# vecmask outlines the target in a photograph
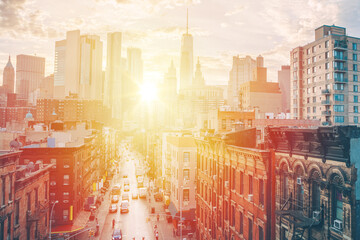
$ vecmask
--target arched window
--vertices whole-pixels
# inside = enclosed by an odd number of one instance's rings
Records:
[[[288,173],[287,166],[284,164],[283,163],[280,174],[281,199],[281,203],[285,203],[289,197],[289,188]]]
[[[343,184],[343,180],[338,174],[334,174],[330,177],[331,189],[332,211],[332,219],[334,220],[343,221],[343,196],[341,188],[343,187],[344,183]]]
[[[316,170],[312,172],[310,176],[311,180],[311,191],[312,207],[312,211],[319,211],[320,209],[320,173]]]
[[[296,191],[296,197],[295,208],[298,210],[302,210],[303,208],[304,193],[303,182],[303,177],[304,173],[302,168],[299,165],[295,170],[295,175],[296,187],[295,185]]]

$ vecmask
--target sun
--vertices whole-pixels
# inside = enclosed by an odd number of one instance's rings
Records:
[[[140,94],[142,101],[147,102],[152,102],[156,100],[157,98],[157,89],[156,85],[150,82],[145,82],[144,84],[140,86]]]

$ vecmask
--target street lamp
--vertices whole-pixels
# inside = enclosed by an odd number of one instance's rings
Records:
[[[52,215],[54,207],[59,201],[57,199],[53,204],[51,209],[50,216],[50,220],[49,229],[50,227],[49,232],[49,239],[51,240],[51,233],[52,219]]]

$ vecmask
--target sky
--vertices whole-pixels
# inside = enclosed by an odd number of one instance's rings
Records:
[[[144,64],[144,79],[161,81],[173,59],[179,76],[179,65],[181,36],[186,30],[186,9],[189,8],[189,32],[194,36],[194,58],[199,57],[205,81],[209,84],[227,84],[233,56],[242,56],[249,55],[255,58],[260,53],[265,59],[265,65],[268,69],[268,81],[277,81],[277,71],[284,65],[289,64],[289,51],[300,45],[304,45],[314,40],[314,29],[322,25],[337,25],[347,28],[347,35],[360,37],[360,0],[192,0],[5,0],[0,0],[0,65],[1,83],[3,69],[10,53],[13,63],[16,67],[16,55],[21,54],[37,55],[46,58],[46,75],[53,73],[54,61],[55,41],[65,39],[66,31],[78,29],[84,34],[98,34],[104,43],[104,70],[106,59],[106,33],[111,32],[123,32],[122,56],[126,57],[126,47],[137,47],[142,49]]]

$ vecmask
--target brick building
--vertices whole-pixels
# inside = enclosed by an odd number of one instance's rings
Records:
[[[16,165],[19,160],[20,155],[20,151],[11,152],[9,151],[0,151],[0,172],[1,176],[0,203],[2,207],[0,209],[0,239],[14,239],[14,215],[15,209],[14,205],[15,193],[15,177]]]
[[[272,239],[271,230],[272,209],[271,194],[272,188],[271,179],[272,173],[270,153],[269,151],[255,149],[255,134],[251,134],[250,138],[254,138],[251,146],[242,147],[234,145],[239,141],[229,141],[229,137],[225,135],[222,137],[205,137],[201,139],[196,139],[197,149],[197,207],[196,211],[197,217],[197,227],[199,239]]]
[[[49,213],[50,215],[49,206],[49,178],[50,174],[49,171],[52,165],[44,165],[40,162],[28,165],[17,165],[15,188],[14,211],[14,239],[20,240],[21,239],[42,239],[47,238],[49,226]]]
[[[360,138],[360,130],[354,126],[339,126],[314,129],[269,128],[268,132],[270,147],[274,149],[274,161],[276,176],[275,187],[276,205],[276,239],[359,239],[360,224],[359,217],[359,205],[360,199],[358,182]]]

